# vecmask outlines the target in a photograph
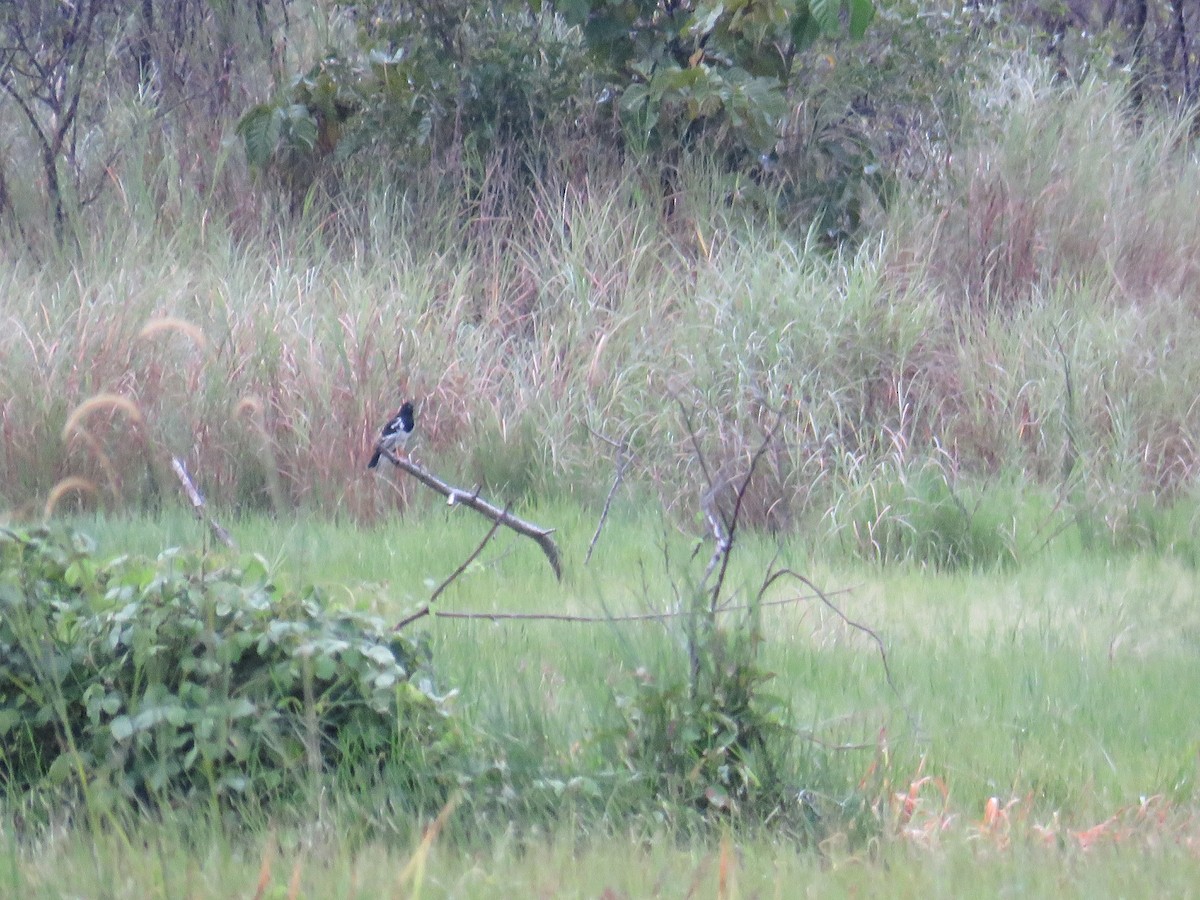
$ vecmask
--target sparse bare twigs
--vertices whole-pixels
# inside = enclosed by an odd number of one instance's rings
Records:
[[[851,619],[834,603],[829,598],[830,592],[823,591],[807,577],[789,568],[780,568],[772,571],[764,580],[759,592],[760,599],[773,583],[783,578],[790,578],[802,584],[843,622],[849,627],[866,635],[874,642],[878,650],[887,685],[900,703],[911,724],[914,721],[908,708],[899,692],[892,675],[885,644],[879,634],[870,627]]]
[[[77,142],[86,131],[79,118],[89,119],[96,114],[84,98],[90,88],[99,81],[110,55],[107,51],[121,20],[117,5],[107,0],[78,0],[72,3],[0,3],[0,91],[13,102],[28,123],[30,135],[38,149],[56,238],[62,241],[70,214],[84,194]]]
[[[543,613],[509,613],[433,610],[428,613],[431,617],[463,620],[508,621],[541,621],[565,623],[599,624],[661,622],[691,614],[687,611],[679,609],[658,613],[594,616],[578,614]],[[719,609],[720,613],[752,610],[758,608],[788,606],[813,599],[814,595],[803,594],[769,601],[761,601],[754,604],[726,605]],[[850,587],[826,592],[825,596],[851,592]]]
[[[732,509],[727,515],[721,507],[719,494],[729,486],[715,482],[708,465],[690,412],[677,395],[675,399],[680,408],[685,428],[708,487],[702,498],[701,506],[714,537],[714,550],[701,581],[701,588],[705,589],[714,570],[718,576],[709,593],[709,613],[715,613],[718,609],[743,503],[759,463],[775,441],[784,421],[784,410],[773,411],[774,421],[753,454],[747,471],[737,484]]]
[[[616,469],[613,482],[608,493],[594,533],[589,544],[584,560],[584,565],[588,564],[608,516],[613,498],[622,481],[625,472],[632,460],[632,456],[627,439],[618,442],[588,427],[588,431],[594,436],[614,447],[617,452]]]
[[[431,613],[433,605],[439,597],[475,560],[494,536],[502,523],[501,519],[495,519],[490,529],[475,549],[453,572],[437,586],[424,606],[420,609],[404,618],[394,626],[394,630],[399,631],[409,624]]]
[[[172,469],[179,480],[192,505],[194,513],[197,519],[207,524],[216,539],[226,546],[236,550],[237,546],[230,533],[218,522],[207,514],[205,499],[193,482],[183,462],[177,457],[171,457]]]
[[[479,497],[478,490],[467,492],[449,485],[409,458],[399,457],[391,451],[384,449],[382,454],[397,467],[409,474],[428,487],[446,497],[450,505],[465,505],[489,519],[535,541],[544,553],[557,579],[561,581],[562,575],[560,554],[552,536],[554,529],[548,529],[519,518]]]

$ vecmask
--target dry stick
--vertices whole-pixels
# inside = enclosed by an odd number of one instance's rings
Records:
[[[911,712],[900,693],[893,679],[884,642],[877,632],[870,627],[850,619],[840,608],[829,599],[829,592],[824,592],[805,576],[790,569],[785,568],[777,570],[765,580],[761,590],[765,591],[774,582],[784,577],[791,577],[808,587],[821,602],[832,611],[848,626],[869,636],[876,645],[880,656],[887,684],[900,703],[910,724],[916,729],[916,724]]]
[[[587,624],[631,623],[651,621],[661,621],[691,614],[686,611],[677,610],[660,613],[631,614],[616,616],[595,616],[542,613],[500,613],[445,611],[428,611],[429,615],[439,618],[466,620],[509,621],[542,621]],[[816,595],[799,595],[794,597],[743,605],[723,606],[718,612],[742,611],[754,608],[785,606],[811,599]],[[844,588],[826,592],[826,596],[851,592],[855,588]]]
[[[700,584],[702,588],[708,581],[720,560],[726,556],[731,547],[731,543],[722,530],[720,522],[715,512],[710,508],[704,508],[705,517],[712,531],[714,539],[714,551],[704,571]],[[701,502],[702,507],[708,507],[710,502],[714,504],[713,494],[709,493],[702,497]]]
[[[226,546],[232,549],[237,549],[237,545],[229,532],[214,519],[205,512],[206,503],[204,497],[197,488],[188,473],[183,462],[177,457],[173,456],[171,461],[173,470],[179,480],[193,507],[194,513],[197,519],[207,524],[215,537]]]
[[[467,492],[447,484],[410,459],[397,457],[391,450],[383,449],[382,454],[396,466],[414,477],[428,487],[446,497],[450,505],[460,504],[469,507],[489,519],[535,541],[542,550],[553,570],[557,580],[561,581],[562,575],[559,551],[552,537],[553,529],[548,529],[521,519],[479,497],[478,490]]]
[[[725,540],[725,549],[717,581],[713,589],[710,609],[715,611],[719,603],[720,593],[726,576],[735,534],[742,505],[757,466],[773,441],[782,425],[784,412],[782,408],[777,412],[774,425],[766,435],[751,460],[750,467],[737,492],[733,511],[727,526],[727,534]]]
[[[718,488],[711,475],[688,408],[677,394],[670,393],[679,407],[690,442],[708,488],[701,498],[701,507],[714,535],[714,551],[706,568],[700,584],[704,586],[720,560],[727,555],[731,545],[722,528],[720,511],[717,501]]]
[[[472,553],[434,590],[426,604],[419,610],[403,619],[392,629],[398,631],[415,621],[431,613],[431,607],[438,598],[470,565],[480,554],[498,530],[502,520],[496,519],[487,533]]]
[[[627,441],[616,442],[586,426],[594,436],[608,443],[618,451],[616,470],[613,482],[605,501],[595,532],[592,537],[584,559],[584,565],[588,564],[606,521],[613,498],[620,485],[626,469],[632,458]]]

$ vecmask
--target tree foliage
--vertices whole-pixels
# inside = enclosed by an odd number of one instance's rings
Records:
[[[567,22],[581,26],[585,42],[618,94],[622,116],[647,141],[672,141],[690,133],[698,124],[713,125],[724,141],[762,152],[770,150],[787,109],[787,93],[796,55],[819,39],[848,32],[852,38],[861,38],[874,15],[873,0],[736,0],[692,3],[681,0],[563,0],[556,5]]]
[[[666,150],[701,137],[721,150],[769,153],[788,109],[787,96],[795,55],[822,36],[863,34],[873,15],[873,0],[780,0],[688,3],[677,0],[566,0],[559,2],[456,3],[445,0],[403,3],[343,1],[337,5],[356,22],[354,47],[333,50],[272,100],[249,110],[238,125],[250,162],[261,167],[273,165],[290,178],[314,160],[333,154],[345,158],[370,145],[403,160],[422,160],[440,149],[487,150],[499,144],[535,150],[546,126],[602,118],[609,102],[614,101],[627,138],[639,149]]]
[[[314,165],[328,158],[340,162],[367,150],[403,166],[420,166],[449,148],[471,155],[485,154],[499,144],[532,149],[545,128],[568,114],[586,76],[583,51],[526,3],[463,3],[441,0],[419,3],[343,2],[336,7],[355,22],[352,45],[333,48],[268,102],[249,109],[237,126],[251,164],[273,168],[284,181],[303,190],[314,178]]]

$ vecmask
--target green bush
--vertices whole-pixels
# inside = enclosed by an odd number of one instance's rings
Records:
[[[672,671],[670,666],[657,676],[640,667],[633,675],[631,689],[615,698],[619,717],[620,752],[628,767],[654,783],[655,795],[672,807],[679,806],[761,819],[777,811],[785,792],[789,751],[795,740],[784,701],[763,690],[774,675],[762,667],[757,649],[762,636],[745,622],[719,628],[713,619],[704,617],[687,640],[692,658],[692,673]]]
[[[153,561],[125,556],[104,564],[96,560],[82,535],[40,528],[0,534],[0,783],[18,792],[61,784],[81,788],[86,799],[108,805],[117,798],[153,804],[196,798],[266,802],[295,792],[316,775],[341,767],[360,769],[419,760],[409,771],[408,788],[427,789],[456,748],[457,729],[422,671],[427,655],[415,641],[392,632],[382,621],[352,612],[329,609],[317,591],[285,592],[272,583],[261,558],[229,562],[171,549]]]
[[[562,130],[561,123],[586,122],[589,82],[583,49],[551,19],[523,3],[488,4],[449,2],[406,4],[342,0],[336,5],[349,13],[356,23],[354,40],[328,50],[324,57],[268,102],[249,109],[237,125],[251,165],[273,169],[283,182],[301,193],[316,179],[324,160],[342,161],[366,155],[368,168],[376,172],[379,160],[386,160],[401,172],[417,170],[448,155],[467,166],[502,148],[536,156],[546,142],[546,131]]]

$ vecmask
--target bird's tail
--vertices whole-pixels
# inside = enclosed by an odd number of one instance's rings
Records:
[[[377,467],[381,457],[381,452],[377,447],[376,449],[367,465],[367,469],[373,469]]]

